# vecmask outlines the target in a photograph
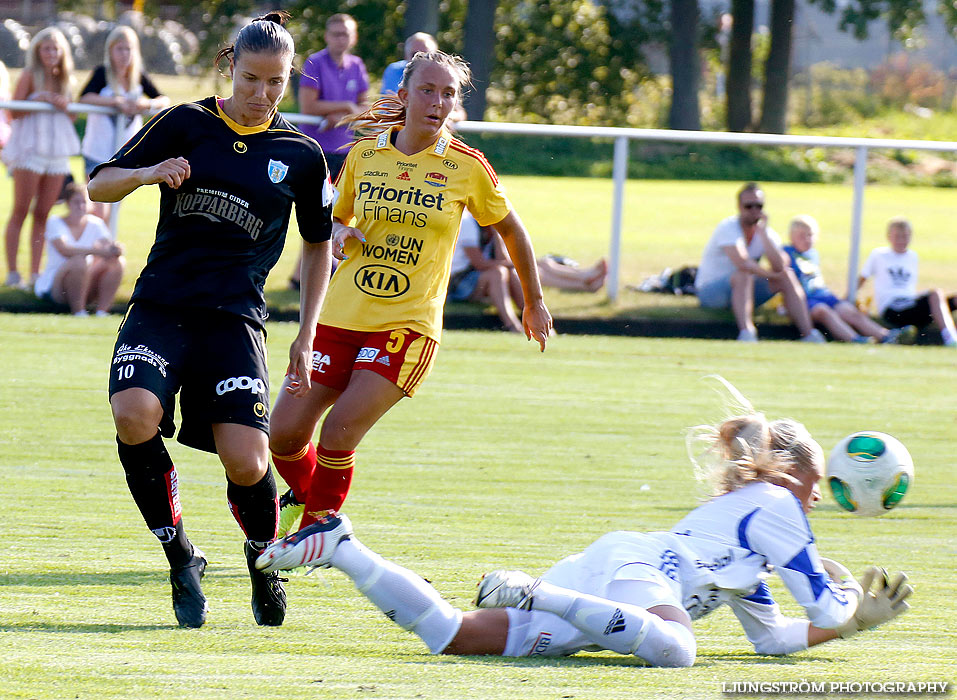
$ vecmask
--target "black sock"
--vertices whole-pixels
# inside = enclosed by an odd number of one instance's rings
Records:
[[[176,470],[163,442],[162,436],[158,433],[151,440],[135,445],[126,445],[117,436],[118,452],[130,492],[148,527],[162,544],[166,556],[171,566],[176,567],[186,565],[194,552],[183,527],[178,491]]]
[[[242,529],[251,545],[259,549],[275,539],[278,527],[278,492],[271,468],[267,467],[267,472],[259,482],[250,486],[241,486],[227,479],[227,494],[230,510]]]
[[[168,542],[161,542],[166,556],[169,562],[171,567],[181,567],[187,565],[192,559],[195,550],[186,535],[182,519],[176,523],[174,537]]]

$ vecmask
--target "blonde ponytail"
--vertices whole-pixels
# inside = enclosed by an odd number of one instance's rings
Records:
[[[730,396],[727,402],[736,413],[715,426],[703,425],[689,429],[686,440],[689,457],[694,465],[696,477],[707,489],[710,496],[716,496],[736,490],[756,481],[786,486],[798,482],[792,474],[818,468],[823,462],[823,453],[806,428],[800,423],[791,419],[770,420],[754,409],[744,396],[721,377],[715,377],[724,387]]]
[[[339,122],[336,126],[348,126],[354,133],[356,138],[349,146],[353,145],[360,138],[378,135],[391,127],[405,125],[406,107],[395,95],[389,95],[379,99],[368,109],[361,113],[345,118]]]

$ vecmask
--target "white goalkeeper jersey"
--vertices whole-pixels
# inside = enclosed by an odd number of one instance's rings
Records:
[[[686,608],[694,619],[702,616],[721,603],[740,598],[761,602],[772,601],[764,580],[772,566],[815,626],[823,628],[834,628],[846,622],[856,607],[830,579],[823,568],[809,524],[798,499],[788,489],[761,481],[723,495],[698,507],[681,520],[662,540],[671,544],[677,553],[680,566],[678,574]]]
[[[563,559],[544,575],[545,580],[577,591],[605,597],[608,584],[617,579],[643,578],[638,571],[651,566],[670,580],[673,595],[695,620],[726,603],[731,607],[758,653],[784,654],[806,648],[808,621],[821,628],[836,628],[848,620],[857,606],[825,573],[808,522],[797,498],[787,489],[760,481],[723,495],[694,509],[669,532],[614,532],[606,534],[581,553]],[[798,619],[783,617],[765,581],[773,567],[809,618]],[[575,636],[557,653],[569,653],[588,648],[587,643]],[[648,606],[647,601],[624,601]]]

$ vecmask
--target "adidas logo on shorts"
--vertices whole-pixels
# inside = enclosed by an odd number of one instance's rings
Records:
[[[389,356],[387,355],[383,355],[376,360],[376,362],[382,364],[386,366],[390,366]]]
[[[619,632],[623,632],[626,628],[624,617],[620,609],[616,609],[613,614],[611,619],[606,627],[604,631],[604,635],[608,635]]]

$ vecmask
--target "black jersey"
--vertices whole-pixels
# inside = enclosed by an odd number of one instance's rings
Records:
[[[221,109],[216,96],[196,102],[177,105],[159,113],[110,160],[94,169],[91,178],[104,166],[131,169],[152,166],[170,158],[183,157],[190,163],[190,176],[178,190],[161,183],[159,219],[154,243],[133,292],[132,300],[148,300],[184,308],[216,309],[236,314],[261,325],[265,317],[264,283],[267,275],[281,255],[293,201],[301,235],[308,242],[328,241],[331,235],[332,188],[324,185],[328,172],[321,147],[277,114],[268,124],[246,128],[232,121]]]

